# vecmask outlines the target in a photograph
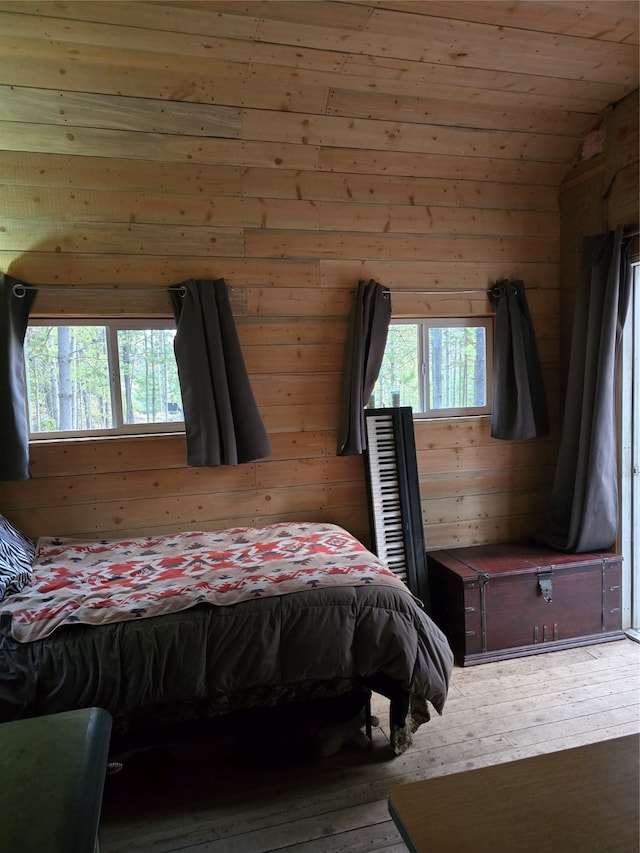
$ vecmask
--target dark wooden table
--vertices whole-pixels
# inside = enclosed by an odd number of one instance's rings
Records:
[[[0,851],[11,853],[92,853],[96,846],[111,730],[111,715],[102,708],[90,708],[0,724]]]
[[[640,848],[639,800],[640,735],[636,734],[580,747],[397,786],[389,793],[389,811],[409,849],[415,853],[439,853],[469,851],[476,853],[637,853]]]

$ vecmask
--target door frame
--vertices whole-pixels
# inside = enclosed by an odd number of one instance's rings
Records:
[[[634,263],[632,270],[631,297],[622,340],[619,405],[621,436],[620,449],[620,549],[623,557],[622,570],[622,627],[631,638],[640,642],[640,263]]]

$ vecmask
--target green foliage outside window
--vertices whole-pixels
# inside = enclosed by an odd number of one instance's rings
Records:
[[[25,341],[25,358],[29,404],[30,425],[32,432],[89,430],[112,427],[112,412],[105,331],[104,327],[35,326],[28,329]]]
[[[461,409],[485,406],[486,401],[485,354],[485,329],[475,327],[454,327],[452,328],[433,328],[429,330],[429,386],[430,392],[429,407],[433,409]]]
[[[489,408],[489,322],[481,321],[439,321],[391,322],[383,362],[369,407],[412,406],[414,413],[434,416],[486,412]]]
[[[390,324],[383,362],[374,391],[374,402],[376,407],[411,406],[416,412],[421,410],[419,372],[420,368],[419,341],[419,326],[415,324],[392,324]]]
[[[146,330],[118,330],[118,342],[123,408],[123,419],[126,424],[182,420],[181,398],[173,347],[174,330]]]
[[[48,433],[131,431],[127,426],[182,422],[181,397],[173,348],[174,328],[118,328],[114,325],[33,325],[28,328],[25,340],[25,361],[30,429],[33,434]]]

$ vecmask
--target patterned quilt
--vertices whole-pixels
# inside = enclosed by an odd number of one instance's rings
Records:
[[[35,582],[21,593],[11,595],[0,604],[0,615],[11,615],[11,635],[21,643],[47,637],[60,626],[81,623],[96,625],[161,615],[187,609],[201,603],[224,606],[247,600],[280,595],[322,587],[376,585],[397,586],[406,591],[406,586],[374,555],[345,530],[330,523],[279,523],[261,528],[236,528],[213,532],[188,532],[136,539],[88,541],[44,537],[38,540],[34,568]]]

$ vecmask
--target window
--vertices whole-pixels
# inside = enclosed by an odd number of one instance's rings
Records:
[[[433,417],[449,417],[457,415],[485,414],[491,412],[491,389],[490,384],[493,343],[491,318],[441,319],[402,321],[391,321],[382,367],[369,405],[373,407],[412,406],[414,415]]]
[[[181,397],[173,346],[175,328],[170,321],[83,321],[75,325],[65,325],[60,322],[34,320],[27,330],[24,347],[30,433],[31,439],[85,435],[133,434],[183,429],[183,420]]]

